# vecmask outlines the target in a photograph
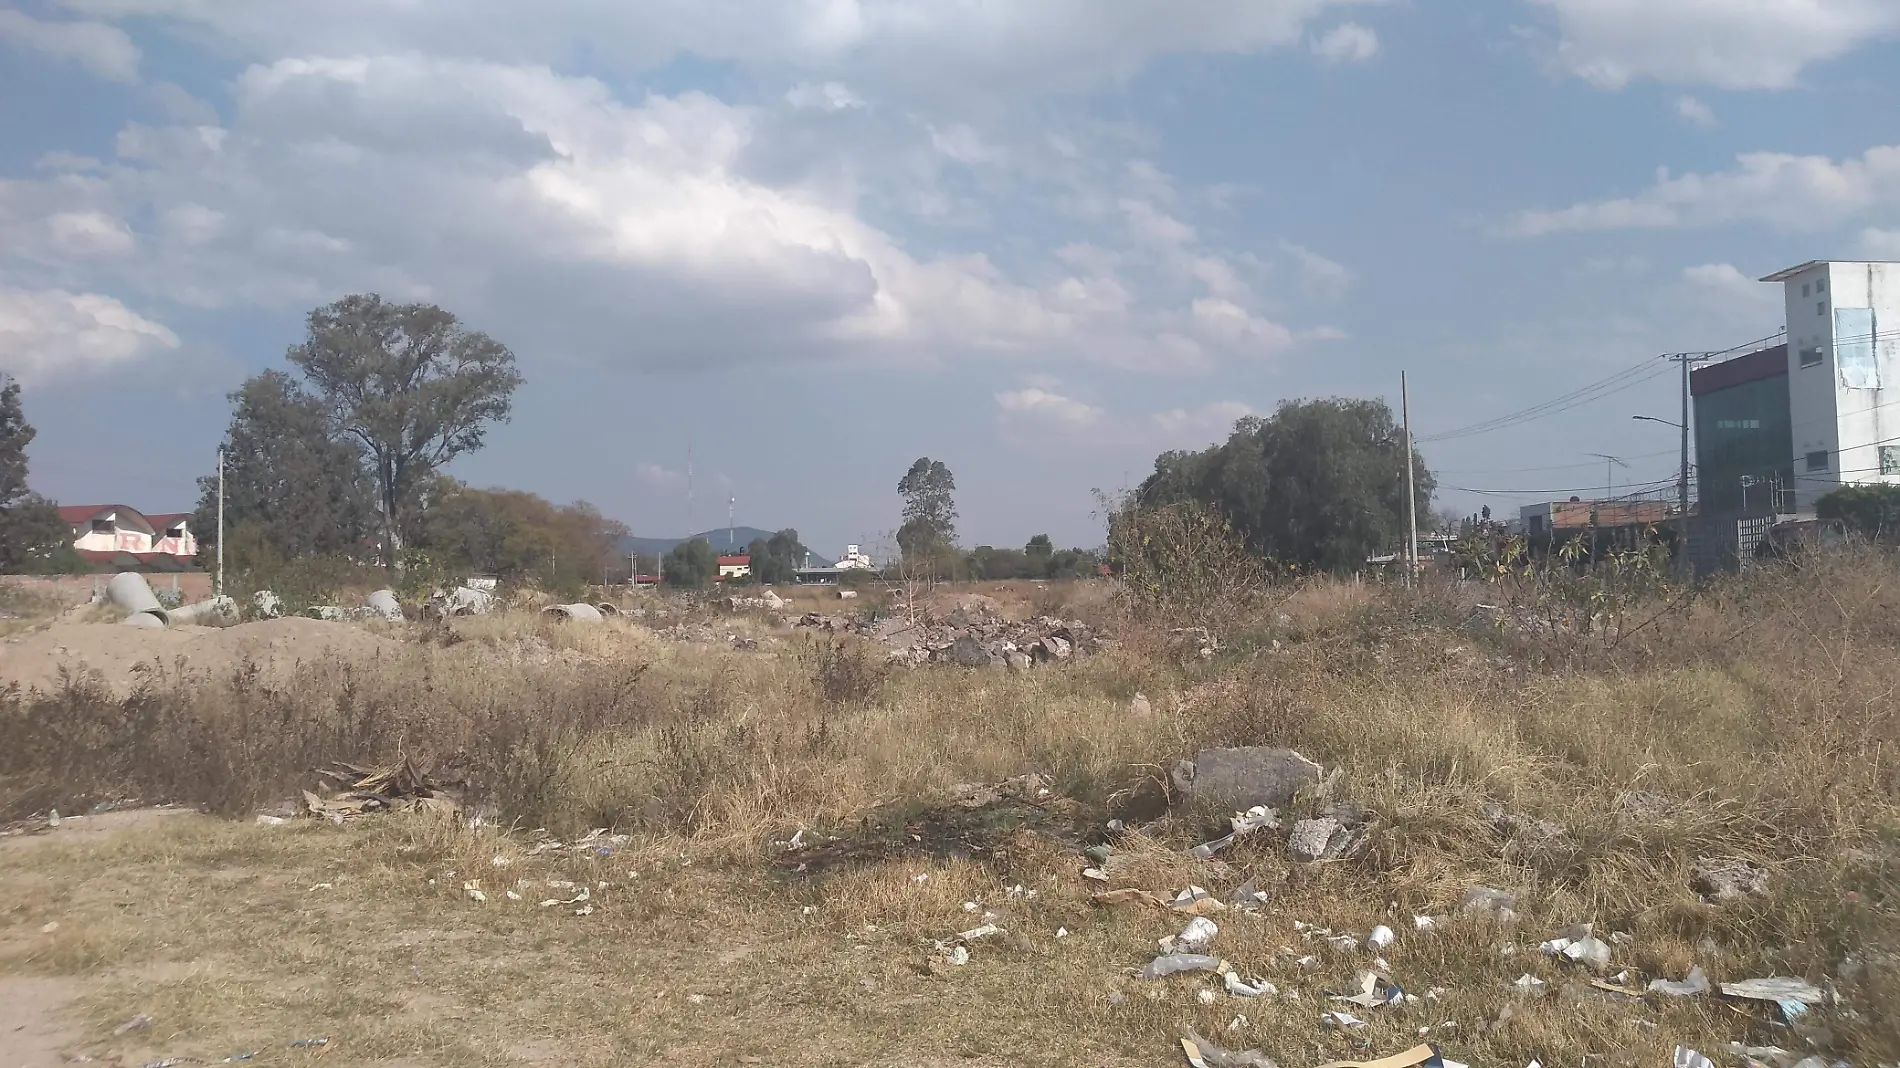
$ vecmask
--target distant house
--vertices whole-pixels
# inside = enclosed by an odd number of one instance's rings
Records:
[[[748,577],[751,572],[750,559],[749,555],[726,555],[718,557],[718,581],[725,581]]]
[[[166,571],[195,570],[198,542],[190,527],[191,513],[146,514],[125,505],[64,506],[58,509],[61,520],[71,529],[73,547],[81,559],[101,569]]]
[[[868,571],[875,570],[875,564],[872,558],[862,552],[858,544],[849,544],[844,555],[835,566],[840,570],[863,570]]]

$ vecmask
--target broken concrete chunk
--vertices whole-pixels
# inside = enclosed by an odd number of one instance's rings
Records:
[[[1138,692],[1134,696],[1129,703],[1128,710],[1131,716],[1138,718],[1148,718],[1153,716],[1153,709],[1146,695]]]
[[[1321,766],[1289,748],[1242,747],[1202,750],[1193,760],[1178,762],[1173,774],[1174,785],[1190,800],[1238,811],[1258,806],[1285,808],[1300,790],[1321,781]]]
[[[1316,819],[1302,820],[1295,823],[1290,834],[1288,847],[1290,857],[1297,862],[1308,863],[1318,861],[1327,857],[1329,845],[1335,836],[1344,833],[1344,829],[1338,820],[1328,817]]]
[[[964,634],[940,654],[943,659],[959,666],[971,668],[982,668],[1000,664],[1002,660],[983,646],[981,641],[971,634]]]
[[[1768,875],[1765,869],[1743,860],[1721,860],[1704,857],[1696,862],[1691,871],[1691,888],[1709,903],[1722,904],[1740,900],[1750,895],[1765,892]]]

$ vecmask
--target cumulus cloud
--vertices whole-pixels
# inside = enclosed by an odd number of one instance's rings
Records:
[[[1102,410],[1078,400],[1041,388],[1032,387],[996,393],[994,398],[999,409],[1009,415],[1074,426],[1082,426],[1092,423],[1102,415]]]
[[[1249,405],[1234,401],[1214,401],[1192,408],[1176,408],[1154,413],[1145,420],[1151,432],[1175,447],[1186,447],[1204,444],[1224,439],[1239,419],[1256,414]]]
[[[1825,157],[1766,152],[1739,155],[1736,168],[1721,172],[1673,176],[1661,171],[1655,184],[1635,196],[1582,203],[1558,210],[1521,212],[1511,220],[1507,231],[1518,236],[1539,236],[1558,232],[1716,225],[1741,221],[1758,222],[1789,231],[1812,231],[1836,225],[1875,207],[1900,204],[1900,145],[1869,148],[1862,156],[1836,162]]]
[[[1712,127],[1719,124],[1714,111],[1708,104],[1693,96],[1685,95],[1676,98],[1675,107],[1678,116],[1692,124],[1703,127]]]
[[[1900,6],[1889,0],[1527,0],[1551,13],[1558,31],[1551,55],[1560,68],[1601,87],[1614,89],[1642,79],[1681,84],[1703,83],[1729,89],[1778,89],[1792,86],[1809,65],[1841,56],[1859,46],[1900,33]]]
[[[1367,27],[1349,22],[1340,25],[1313,41],[1312,49],[1315,54],[1328,61],[1336,63],[1366,61],[1376,56],[1380,49],[1380,42],[1375,32]]]
[[[178,348],[181,342],[171,330],[130,310],[117,300],[101,294],[0,288],[0,369],[28,384],[70,377],[135,363]]]
[[[62,61],[76,63],[96,76],[110,81],[130,83],[137,80],[141,53],[124,31],[109,24],[92,21],[49,21],[37,19],[17,10],[0,9],[0,40]]]
[[[1716,304],[1737,307],[1761,307],[1780,304],[1783,299],[1781,287],[1761,283],[1757,278],[1744,273],[1731,263],[1693,265],[1682,272],[1684,281],[1693,292]]]
[[[925,0],[564,0],[528,5],[511,0],[339,0],[315,6],[301,0],[65,0],[70,7],[99,18],[142,17],[198,23],[256,55],[432,52],[515,64],[557,62],[584,44],[590,58],[621,68],[650,69],[684,54],[766,68],[871,74],[882,84],[939,95],[1077,90],[1127,78],[1160,56],[1198,52],[1253,54],[1298,43],[1309,20],[1331,8],[1361,0],[1181,0],[1171,4],[1101,4],[1091,0],[1041,0],[1035,3],[947,3]]]
[[[1298,270],[1301,287],[1310,296],[1328,299],[1336,299],[1344,295],[1353,280],[1352,272],[1342,264],[1292,242],[1282,242],[1282,249],[1293,257]]]
[[[858,109],[866,106],[865,101],[843,84],[832,81],[821,83],[802,82],[786,92],[786,101],[794,107],[803,110],[834,112]]]
[[[636,464],[635,474],[638,479],[650,486],[658,488],[668,488],[685,485],[686,478],[685,473],[667,468],[657,463],[646,461]]]

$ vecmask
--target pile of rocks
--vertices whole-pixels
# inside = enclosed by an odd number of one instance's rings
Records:
[[[853,633],[886,645],[892,660],[911,664],[946,663],[969,668],[1027,668],[1035,663],[1067,660],[1077,655],[1096,652],[1108,643],[1083,622],[1044,616],[1021,622],[1012,621],[982,607],[961,607],[944,616],[912,619],[900,615],[874,620],[809,613],[797,620],[794,626],[834,633]]]

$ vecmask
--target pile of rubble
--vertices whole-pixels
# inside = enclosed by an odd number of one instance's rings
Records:
[[[984,607],[965,605],[943,616],[893,616],[877,620],[809,613],[795,621],[795,627],[861,635],[886,646],[892,660],[911,664],[946,663],[969,668],[1027,668],[1038,662],[1062,661],[1107,647],[1111,641],[1096,634],[1085,622],[1043,616],[1020,622],[1011,621]]]
[[[342,762],[316,772],[319,776],[340,787],[327,798],[308,790],[303,791],[304,814],[339,824],[370,813],[406,810],[427,810],[455,816],[461,813],[462,786],[439,781],[406,758],[393,765],[373,768]]]

